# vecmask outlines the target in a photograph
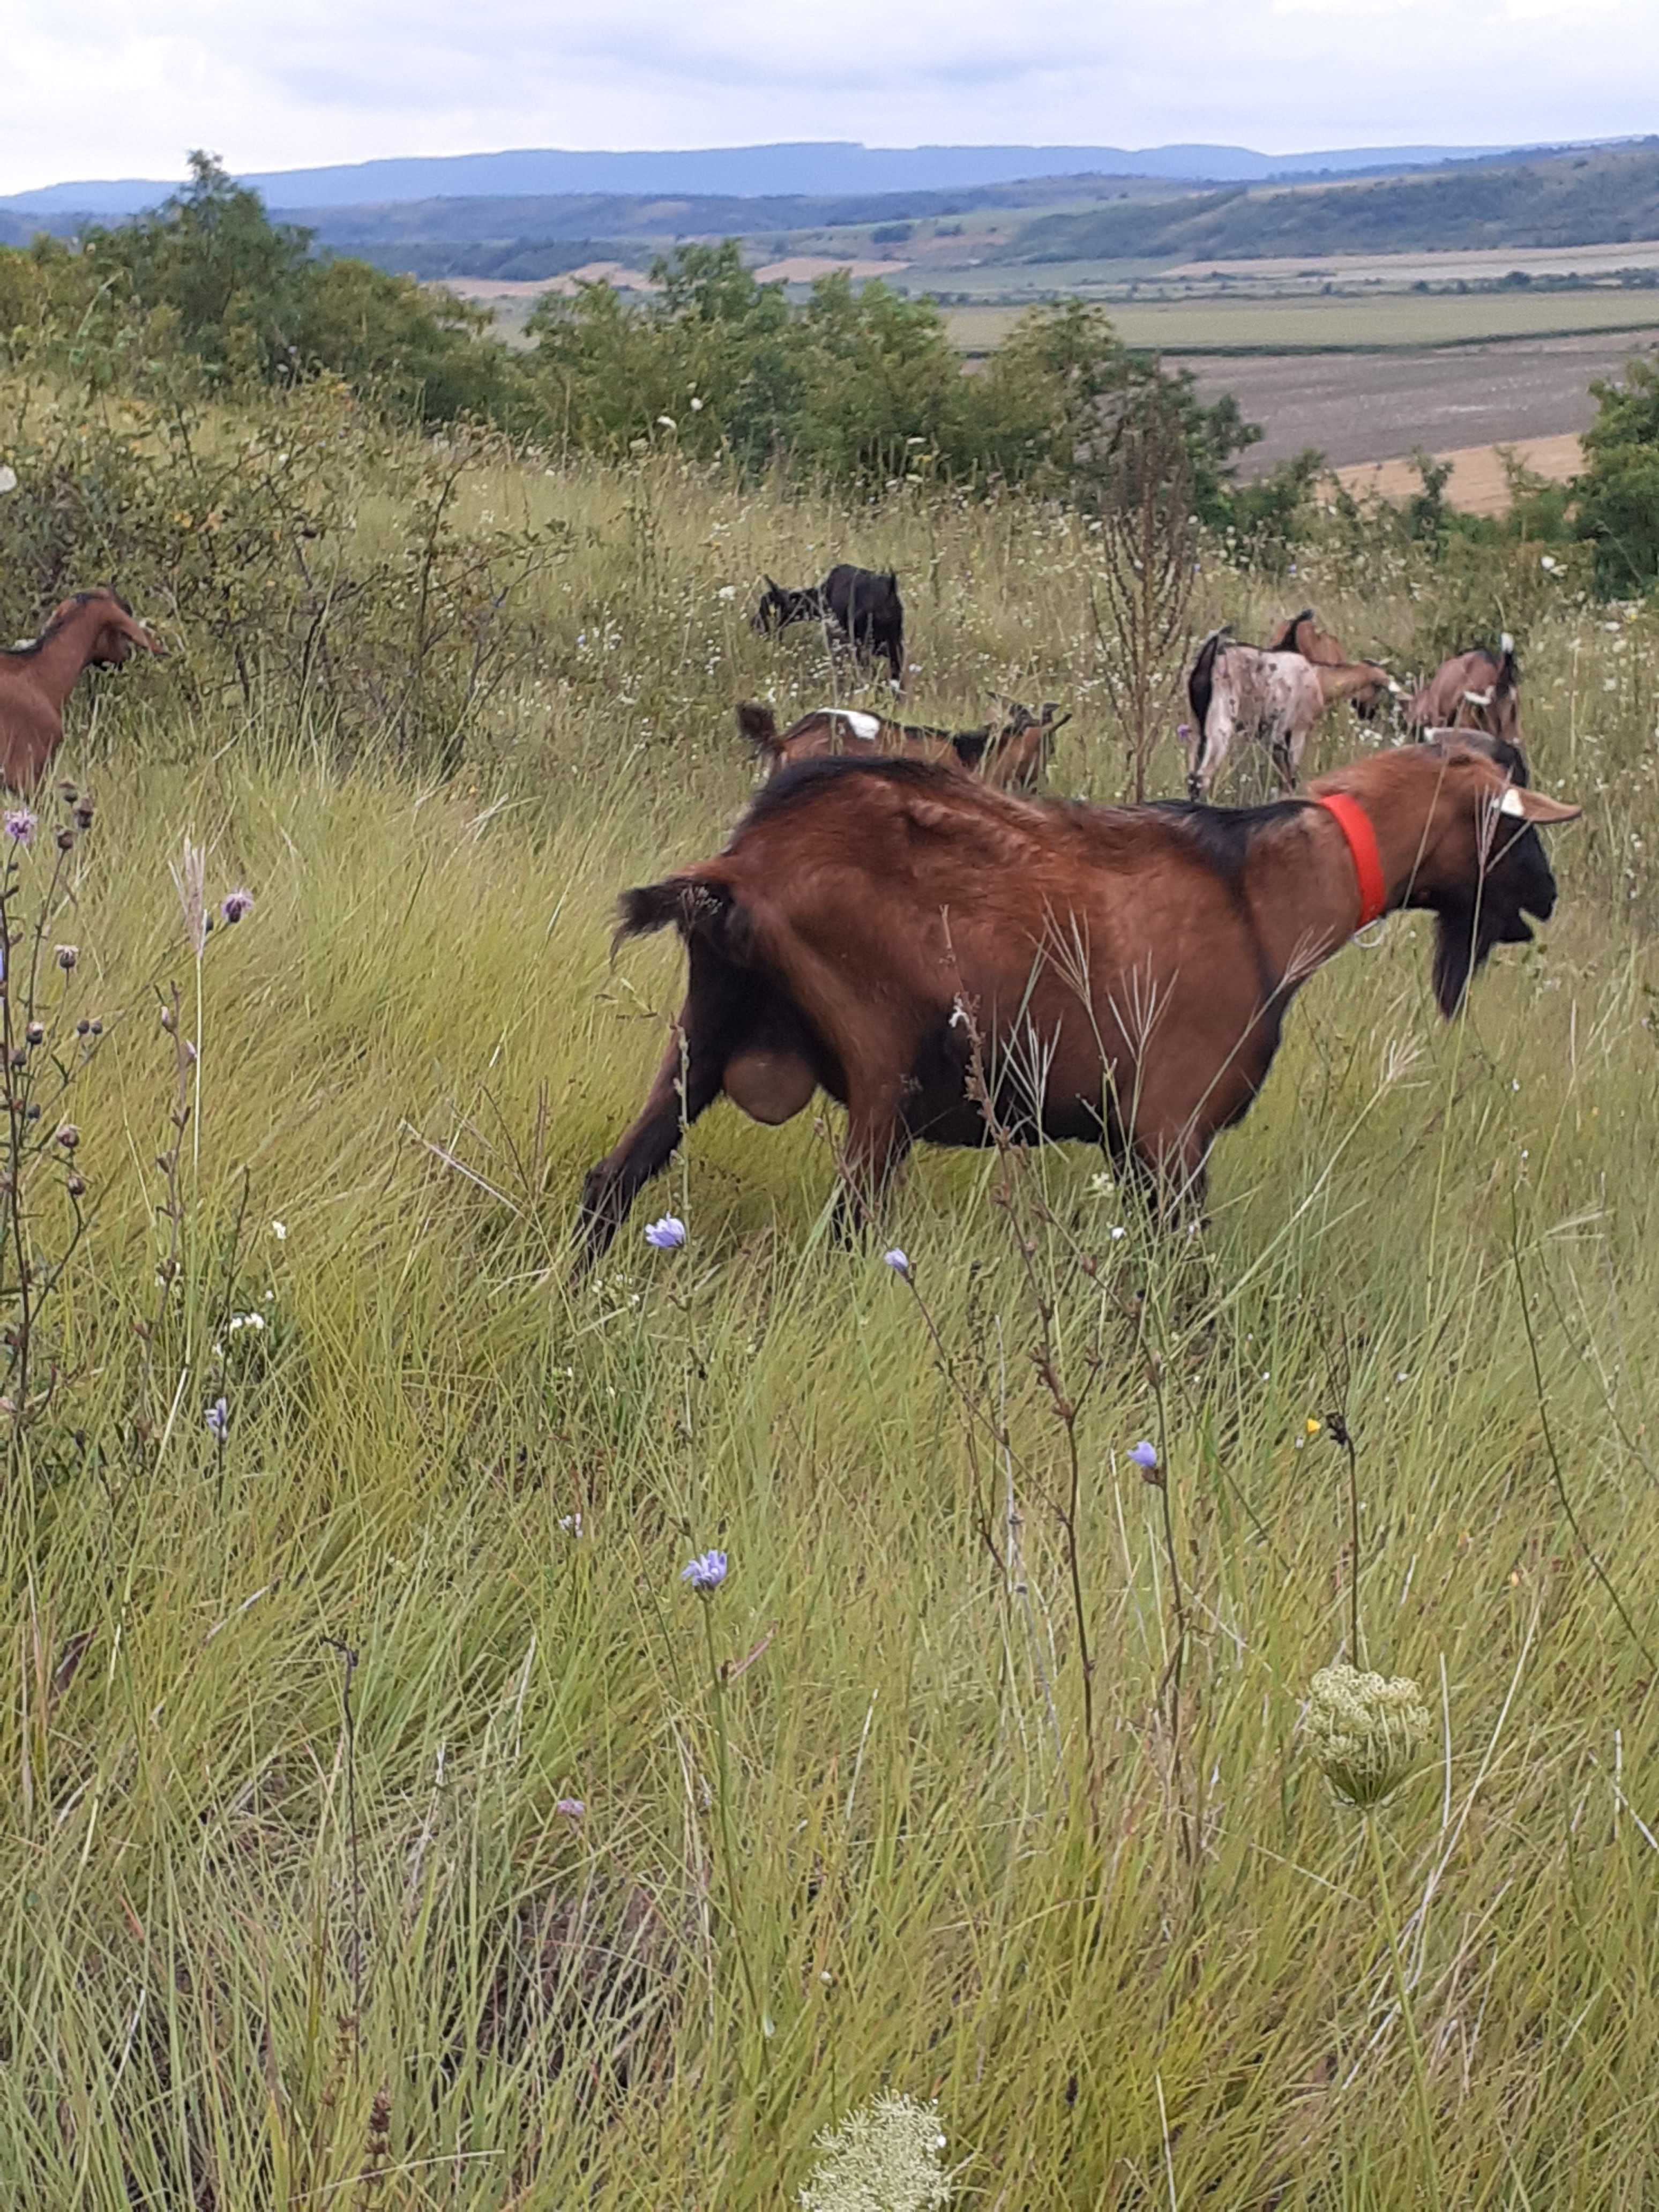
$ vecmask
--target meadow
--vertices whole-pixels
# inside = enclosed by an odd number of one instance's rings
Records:
[[[71,849],[14,844],[5,889],[14,947],[37,944],[45,1047],[72,1073],[73,1171],[87,1186],[79,1239],[52,1144],[9,1215],[56,1267],[33,1327],[45,1403],[9,1401],[3,1547],[15,1667],[2,1720],[0,2176],[29,2207],[764,2208],[799,2202],[822,2131],[882,2091],[936,2101],[956,2202],[1019,2212],[1049,2207],[1631,2207],[1650,2203],[1659,2045],[1656,1833],[1656,1231],[1659,633],[1649,611],[1589,603],[1576,563],[1503,548],[1462,572],[1365,525],[1300,550],[1288,576],[1206,551],[1194,617],[1255,634],[1300,604],[1406,676],[1475,626],[1517,631],[1534,779],[1587,810],[1552,840],[1561,904],[1539,945],[1500,951],[1453,1025],[1431,1011],[1427,921],[1398,917],[1306,987],[1259,1105],[1217,1148],[1205,1234],[1161,1238],[1090,1153],[919,1155],[867,1248],[831,1243],[837,1116],[823,1105],[776,1132],[712,1110],[593,1279],[567,1283],[575,1193],[642,1096],[683,980],[669,943],[606,952],[615,895],[715,848],[751,788],[732,703],[817,704],[838,682],[811,636],[763,642],[744,623],[762,570],[799,582],[845,556],[900,572],[921,719],[981,720],[993,689],[1069,705],[1052,787],[1111,800],[1125,777],[1091,605],[1103,541],[1075,513],[904,483],[863,504],[738,485],[659,449],[617,468],[455,446],[444,465],[443,526],[543,550],[454,617],[463,674],[504,606],[515,650],[434,724],[357,641],[428,635],[434,496],[361,459],[343,428],[320,444],[339,526],[297,539],[327,650],[288,659],[262,610],[294,583],[289,559],[219,586],[231,531],[169,491],[173,549],[120,582],[173,650],[86,691],[60,767],[97,810]],[[1336,1799],[1304,1741],[1310,1679],[1339,1656],[1417,1680],[1434,1722],[1422,1765],[1370,1822]],[[207,907],[246,886],[252,910],[204,934],[192,921],[193,848]],[[1320,733],[1325,762],[1390,739],[1342,714]],[[718,1546],[730,1573],[700,1598],[680,1571]],[[672,1210],[686,1243],[654,1250],[642,1226]],[[1179,786],[1172,709],[1156,787]]]

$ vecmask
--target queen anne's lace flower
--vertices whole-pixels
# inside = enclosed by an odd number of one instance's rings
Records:
[[[946,2141],[935,2104],[923,2105],[908,2097],[884,2094],[849,2115],[838,2128],[823,2132],[815,2141],[820,2157],[798,2201],[805,2212],[933,2212],[950,2200],[951,2184],[939,2162]]]
[[[1318,1670],[1311,1680],[1306,1732],[1312,1753],[1337,1793],[1357,1808],[1370,1808],[1388,1797],[1419,1764],[1431,1723],[1418,1683],[1406,1676],[1389,1679],[1341,1663]]]

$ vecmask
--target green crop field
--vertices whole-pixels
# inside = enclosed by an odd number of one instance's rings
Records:
[[[1400,918],[1308,985],[1260,1103],[1217,1148],[1206,1231],[1161,1238],[1090,1153],[918,1156],[868,1247],[831,1243],[836,1113],[765,1131],[715,1108],[591,1280],[566,1285],[580,1177],[635,1111],[683,986],[672,943],[606,953],[617,893],[716,848],[751,789],[732,703],[812,704],[833,684],[813,637],[755,638],[744,619],[763,570],[802,581],[844,556],[897,568],[910,611],[918,715],[978,720],[994,690],[1067,702],[1054,787],[1110,799],[1123,780],[1096,629],[1100,538],[1057,508],[901,486],[877,504],[785,498],[650,453],[618,470],[480,448],[385,454],[352,410],[286,419],[277,401],[132,479],[157,520],[117,580],[172,650],[77,696],[62,768],[97,811],[62,855],[43,827],[5,863],[12,1024],[43,1024],[5,1218],[34,1255],[28,1395],[4,1404],[11,1686],[2,1729],[0,2166],[8,2202],[43,2210],[379,2205],[476,2212],[931,2203],[811,2184],[817,2136],[884,2091],[930,2104],[964,2206],[1629,2207],[1651,2201],[1659,1994],[1655,1944],[1659,1225],[1653,928],[1659,914],[1659,636],[1652,617],[1594,609],[1522,547],[1480,592],[1364,543],[1306,548],[1281,582],[1206,557],[1194,619],[1261,628],[1300,603],[1407,675],[1464,625],[1519,631],[1534,778],[1588,811],[1552,838],[1560,908],[1537,947],[1500,949],[1455,1024],[1431,1011],[1427,921]],[[1369,1820],[1327,1785],[1304,1727],[1312,1675],[1341,1656],[1417,1680],[1431,1721],[1418,1772]],[[31,546],[91,581],[114,514],[30,482],[7,504],[6,635]],[[196,934],[193,847],[209,904],[246,885],[252,912]],[[1327,762],[1388,738],[1338,714],[1319,740]],[[730,1575],[700,1600],[680,1570],[716,1546]],[[643,1224],[672,1210],[684,1249],[647,1246]],[[313,495],[338,524],[283,537]],[[1164,1488],[1127,1456],[1153,1440]]]
[[[1589,331],[1659,329],[1659,313],[1640,295],[1612,289],[1577,292],[1360,296],[1237,301],[1218,298],[1148,304],[1115,300],[1107,303],[1115,327],[1126,343],[1139,348],[1182,354],[1413,348]],[[964,353],[992,350],[1023,310],[1017,307],[963,307],[945,310],[953,337]]]

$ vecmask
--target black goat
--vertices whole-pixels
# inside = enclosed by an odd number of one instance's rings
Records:
[[[848,564],[837,564],[817,586],[793,589],[779,585],[767,575],[767,588],[750,621],[755,631],[769,635],[793,623],[806,621],[823,624],[835,641],[849,645],[857,655],[886,659],[893,685],[902,685],[903,662],[903,610],[894,571],[875,572]]]

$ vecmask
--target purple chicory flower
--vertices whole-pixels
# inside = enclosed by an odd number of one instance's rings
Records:
[[[579,1820],[585,1816],[586,1809],[585,1801],[574,1797],[560,1797],[556,1802],[554,1809],[556,1813],[573,1820]]]
[[[1183,722],[1177,726],[1177,736],[1183,740],[1190,736],[1190,725]]]
[[[698,1595],[709,1595],[720,1586],[726,1576],[728,1569],[727,1554],[722,1550],[712,1549],[690,1560],[681,1571],[681,1579],[688,1583]]]
[[[1130,1451],[1127,1456],[1146,1474],[1156,1473],[1159,1463],[1157,1449],[1150,1441],[1142,1439]]]
[[[911,1273],[910,1263],[906,1254],[902,1249],[893,1248],[884,1254],[884,1262],[897,1274],[908,1279]]]
[[[228,893],[222,901],[222,908],[223,918],[227,924],[234,925],[252,911],[254,902],[252,894],[244,888],[238,888]]]
[[[647,1224],[644,1231],[645,1241],[655,1249],[667,1250],[678,1249],[685,1244],[687,1233],[684,1223],[675,1216],[668,1215]]]
[[[227,1437],[230,1423],[230,1415],[227,1400],[222,1395],[207,1409],[204,1419],[207,1428],[216,1442],[222,1443]]]
[[[4,832],[15,844],[21,845],[28,843],[33,836],[36,826],[36,817],[25,807],[8,811],[4,817]]]

